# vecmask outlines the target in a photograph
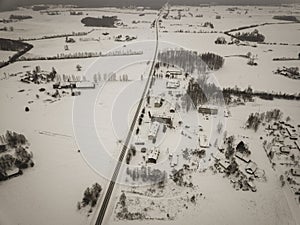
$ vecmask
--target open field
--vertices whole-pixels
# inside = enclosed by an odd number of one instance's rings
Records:
[[[300,153],[298,144],[300,139],[300,101],[279,99],[265,100],[254,96],[250,101],[246,97],[233,95],[223,96],[222,88],[234,88],[242,90],[250,87],[254,91],[263,91],[270,94],[278,93],[299,96],[299,81],[273,73],[279,68],[299,67],[299,61],[273,61],[273,58],[298,58],[300,53],[299,38],[300,23],[293,23],[272,19],[276,15],[300,15],[300,6],[219,6],[201,7],[164,5],[161,10],[130,8],[70,8],[54,7],[47,11],[57,12],[57,16],[22,8],[14,11],[0,12],[0,19],[8,19],[11,14],[29,15],[34,18],[6,23],[0,22],[0,27],[13,27],[13,31],[0,31],[0,37],[15,40],[22,39],[34,47],[22,56],[33,61],[17,61],[0,69],[0,104],[1,108],[0,127],[0,145],[10,145],[2,137],[8,129],[24,135],[28,141],[28,151],[32,152],[34,166],[24,170],[22,175],[0,182],[0,225],[11,225],[94,224],[97,218],[120,154],[130,129],[132,133],[115,187],[106,211],[103,224],[223,224],[300,225],[299,177],[292,175],[292,169],[299,171]],[[184,65],[194,66],[193,56],[171,56],[161,63],[155,57],[153,72],[151,68],[157,42],[159,53],[168,50],[191,50],[199,55],[209,52],[225,60],[220,69],[210,70],[207,65],[203,71],[195,70],[191,73],[184,69]],[[242,41],[237,43],[224,32],[246,26],[257,25],[264,23],[272,24],[241,30],[247,32],[257,29],[266,39],[262,43]],[[86,27],[80,21],[86,16],[93,17],[117,16],[115,27]],[[94,207],[84,205],[82,200],[86,188],[97,182],[102,188]],[[242,141],[251,153],[243,155],[256,165],[255,171],[249,173],[249,163],[237,156],[237,146]],[[194,88],[211,87],[209,82],[214,83],[218,89],[213,93],[206,92],[202,98],[193,94]],[[255,130],[249,124],[249,116],[258,112],[259,124]],[[0,61],[6,61],[17,52],[0,50]],[[280,109],[280,118],[266,120],[266,113]],[[265,141],[272,144],[273,158],[266,152]],[[275,123],[284,124],[272,133],[267,129]],[[221,92],[220,102],[208,101],[208,96],[213,98]],[[217,37],[224,37],[227,44],[215,44]],[[101,57],[84,57],[85,53],[100,53]],[[147,96],[141,100],[141,110],[136,112],[144,89]],[[75,59],[59,59],[69,54],[79,56]],[[12,152],[8,146],[9,151],[0,149],[0,157]],[[129,128],[137,112],[138,117],[134,128]],[[291,152],[282,154],[279,147],[287,147]],[[38,60],[38,57],[58,57],[52,60]],[[288,135],[285,130],[289,125],[293,131]],[[70,15],[70,11],[83,12],[78,15]],[[251,58],[257,65],[248,65]],[[134,51],[140,54],[125,55]],[[1,175],[4,163],[0,162]],[[147,87],[147,77],[152,84]],[[159,33],[156,38],[156,25]]]

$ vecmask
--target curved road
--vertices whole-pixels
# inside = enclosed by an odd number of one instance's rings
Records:
[[[119,156],[118,161],[116,166],[112,177],[104,197],[95,225],[101,225],[103,222],[104,216],[110,200],[114,187],[120,171],[121,166],[123,162],[125,155],[127,151],[130,140],[135,127],[136,122],[141,110],[142,105],[147,93],[152,80],[152,77],[155,65],[155,61],[157,56],[158,46],[158,28],[159,20],[161,13],[161,11],[155,21],[156,35],[156,44],[155,51],[152,63],[147,81],[143,92],[141,97],[136,111],[132,122],[126,139]]]

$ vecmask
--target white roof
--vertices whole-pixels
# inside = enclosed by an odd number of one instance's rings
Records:
[[[94,88],[95,86],[95,84],[89,81],[83,81],[79,82],[76,82],[76,87],[79,88]]]
[[[156,121],[152,123],[150,127],[150,130],[148,136],[156,136],[159,129],[160,123]]]
[[[152,148],[148,156],[148,159],[153,159],[157,160],[159,155],[159,149],[157,148]]]

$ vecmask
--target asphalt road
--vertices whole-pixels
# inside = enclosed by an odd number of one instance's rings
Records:
[[[140,113],[142,105],[150,86],[155,65],[158,49],[158,30],[160,14],[159,14],[157,18],[155,23],[156,35],[156,44],[155,51],[147,81],[143,92],[141,97],[136,111],[132,122],[124,144],[122,148],[119,156],[118,161],[106,192],[99,212],[95,225],[101,225],[103,222],[104,218],[114,187],[120,171],[121,166],[128,148],[129,143],[135,127],[136,122]]]

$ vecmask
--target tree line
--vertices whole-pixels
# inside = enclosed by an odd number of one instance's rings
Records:
[[[195,51],[186,50],[182,49],[178,49],[174,50],[170,50],[162,51],[158,53],[158,60],[164,63],[166,63],[170,65],[174,65],[178,66],[188,73],[192,73],[196,72],[196,71],[200,73],[205,72],[209,69],[213,70],[217,70],[221,68],[223,66],[224,62],[224,58],[220,56],[213,53],[206,53],[200,54]]]

